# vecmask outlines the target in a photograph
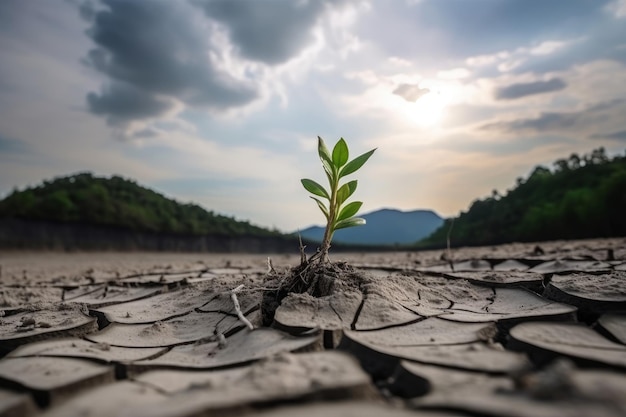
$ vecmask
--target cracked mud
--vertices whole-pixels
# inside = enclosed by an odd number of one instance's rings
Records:
[[[440,252],[352,254],[341,257],[350,263],[318,274],[312,283],[283,285],[288,264],[298,262],[295,256],[274,255],[275,271],[268,273],[264,257],[235,255],[120,254],[118,258],[96,254],[2,254],[0,262],[0,416],[195,416],[199,415],[406,416],[624,416],[626,412],[626,243],[624,239],[543,243],[540,255],[532,244],[456,250],[453,264],[440,262]],[[238,312],[232,300],[232,291],[238,287]],[[253,325],[254,331],[246,327],[243,316]]]

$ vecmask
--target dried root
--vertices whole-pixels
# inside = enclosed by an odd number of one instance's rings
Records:
[[[252,324],[245,316],[242,312],[238,301],[237,294],[239,292],[244,288],[243,284],[239,285],[239,286],[232,290],[230,295],[232,300],[238,317],[250,330],[254,330],[254,326]]]
[[[278,274],[269,276],[265,286],[273,289],[264,291],[261,307],[263,325],[268,326],[272,324],[275,312],[283,299],[290,293],[306,293],[314,297],[323,297],[332,294],[335,287],[336,280],[343,274],[347,272],[349,267],[345,264],[336,264],[329,262],[321,262],[319,257],[316,257],[317,253],[307,260],[306,255],[304,255],[304,248],[301,244],[301,263],[283,274]]]

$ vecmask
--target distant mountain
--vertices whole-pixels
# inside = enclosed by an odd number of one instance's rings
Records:
[[[337,230],[332,241],[339,243],[371,245],[380,245],[411,244],[428,236],[443,224],[443,219],[431,210],[418,210],[405,212],[393,209],[383,209],[359,216],[366,220],[366,225],[362,226]],[[322,241],[325,227],[313,226],[299,232],[303,239],[309,239],[315,241]]]

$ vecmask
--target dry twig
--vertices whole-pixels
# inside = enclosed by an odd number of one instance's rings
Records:
[[[267,275],[271,275],[276,273],[276,271],[273,265],[271,258],[268,255],[267,260],[267,266],[268,268]]]
[[[301,236],[302,235],[298,234],[299,244],[300,253],[301,261],[300,259],[300,264],[303,265],[307,263],[307,258],[305,252],[305,248],[307,247],[303,245]]]
[[[454,219],[453,217],[449,228],[447,234],[447,259],[452,271],[454,272],[454,265],[452,257],[451,247],[450,242],[450,238],[454,224]]]
[[[232,300],[238,317],[250,330],[254,330],[254,326],[252,324],[245,316],[242,312],[240,306],[237,296],[237,293],[241,291],[245,286],[242,284],[230,291],[231,295],[231,300]]]

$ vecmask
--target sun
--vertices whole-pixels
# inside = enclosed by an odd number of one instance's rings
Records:
[[[420,82],[411,84],[417,86],[420,94],[413,96],[400,95],[396,94],[393,98],[393,108],[404,121],[410,125],[422,128],[427,128],[434,129],[442,126],[449,114],[451,106],[462,102],[466,94],[462,86],[457,83],[447,80],[429,79],[425,79]]]
[[[445,117],[446,112],[449,102],[443,94],[439,91],[430,91],[429,93],[424,95],[414,102],[407,102],[405,105],[405,113],[408,119],[419,126],[425,128],[436,127],[440,125]]]

